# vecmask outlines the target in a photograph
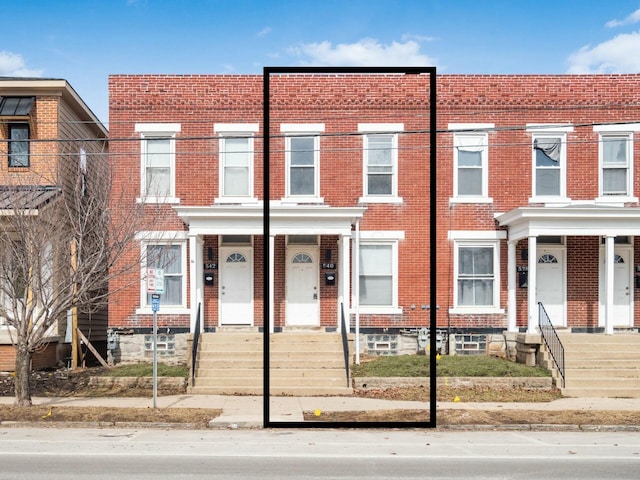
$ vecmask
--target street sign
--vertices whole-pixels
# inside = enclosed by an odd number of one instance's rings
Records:
[[[164,270],[156,268],[147,268],[147,277],[146,281],[147,285],[147,293],[154,294],[160,294],[164,293]]]

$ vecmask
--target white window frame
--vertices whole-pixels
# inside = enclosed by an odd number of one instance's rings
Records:
[[[627,124],[621,125],[612,124],[608,125],[597,125],[593,127],[593,131],[599,134],[599,149],[598,153],[599,157],[599,197],[595,199],[597,203],[617,204],[621,204],[633,202],[638,203],[638,197],[634,195],[633,189],[634,181],[634,133],[640,131],[640,124]],[[605,168],[604,162],[603,139],[607,137],[625,137],[628,139],[627,148],[627,195],[613,195],[605,194],[603,189],[604,185],[603,172]]]
[[[453,314],[504,314],[504,310],[500,306],[501,277],[500,264],[500,240],[506,239],[506,231],[449,231],[449,240],[453,242],[454,249],[453,268],[453,305],[448,311]],[[459,305],[458,300],[459,296],[458,287],[458,280],[459,254],[460,248],[470,247],[493,248],[493,297],[492,305],[483,306],[469,305]]]
[[[574,132],[574,127],[570,125],[527,124],[526,131],[531,134],[531,153],[532,195],[529,200],[530,203],[567,203],[571,201],[567,196],[567,133]],[[559,164],[559,191],[557,195],[536,195],[536,175],[537,171],[536,160],[536,150],[533,146],[536,140],[546,138],[560,138],[561,144],[561,148]]]
[[[255,166],[254,149],[254,134],[259,131],[259,124],[255,123],[232,124],[222,123],[216,123],[214,126],[214,133],[219,134],[219,194],[214,203],[253,204],[259,202],[254,193],[254,170]],[[226,152],[226,138],[246,138],[249,156],[248,163],[248,195],[244,196],[240,196],[224,195],[224,173],[225,164],[224,159]]]
[[[450,198],[450,203],[492,203],[493,199],[488,196],[489,162],[489,138],[487,130],[496,128],[494,123],[483,123],[461,124],[448,124],[448,129],[453,132],[453,197]],[[482,147],[481,154],[481,191],[480,195],[461,194],[458,189],[458,177],[460,168],[465,168],[458,165],[458,155],[459,147],[463,146],[465,138],[470,138],[477,139],[477,146]]]
[[[404,201],[398,194],[398,182],[399,178],[398,159],[399,154],[398,149],[398,141],[399,133],[404,131],[404,123],[358,123],[358,132],[362,134],[363,140],[363,196],[359,198],[359,203],[363,204],[370,203],[381,203],[400,204]],[[392,135],[392,143],[391,147],[392,151],[392,192],[388,195],[369,195],[368,190],[368,146],[369,138],[377,134],[382,135]]]
[[[182,314],[186,315],[191,313],[187,307],[188,297],[187,282],[188,284],[189,276],[187,257],[187,250],[188,240],[186,232],[166,231],[154,231],[150,232],[140,232],[135,236],[140,243],[141,252],[140,263],[140,307],[136,310],[136,314],[153,314],[151,306],[147,304],[147,288],[146,277],[147,271],[146,252],[148,245],[163,245],[172,246],[179,245],[181,248],[181,266],[182,276],[181,293],[182,303],[179,305],[163,305],[161,297],[160,302],[160,309],[157,314]]]
[[[281,201],[284,203],[323,203],[324,199],[320,195],[320,134],[325,131],[325,124],[281,124],[280,131],[285,134],[285,194]],[[311,137],[314,141],[314,195],[291,195],[290,191],[291,187],[291,139],[295,137]]]
[[[135,124],[135,132],[140,135],[140,177],[141,183],[140,188],[141,196],[136,200],[139,202],[152,203],[169,203],[174,204],[179,203],[179,199],[175,197],[176,187],[176,151],[175,144],[176,134],[181,131],[181,125],[176,123],[142,123],[140,124]],[[148,196],[146,190],[146,149],[147,145],[146,140],[161,139],[168,139],[170,140],[169,148],[170,162],[170,183],[168,196]]]
[[[376,245],[390,246],[392,258],[392,300],[391,305],[360,305],[360,291],[356,292],[359,313],[366,314],[383,314],[387,315],[394,314],[402,314],[402,308],[398,305],[399,299],[399,242],[404,239],[404,231],[360,231],[360,237],[359,246]],[[359,271],[354,273],[361,276],[361,266],[358,259]],[[357,283],[360,287],[360,278]]]

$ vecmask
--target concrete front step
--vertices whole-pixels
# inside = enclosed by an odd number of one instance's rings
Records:
[[[349,396],[353,394],[353,389],[345,387],[278,387],[270,386],[270,395],[277,396]],[[187,392],[190,394],[213,395],[263,395],[263,387],[243,387],[239,386],[235,387],[188,387]]]
[[[299,388],[306,395],[350,394],[351,390],[347,385],[341,334],[303,331],[270,335],[269,351],[270,387],[272,394],[293,394]],[[233,394],[262,394],[264,371],[263,336],[254,332],[235,332],[229,333],[206,334],[201,337],[196,365],[195,386],[189,387],[189,391],[195,393]]]
[[[637,389],[640,393],[640,378],[618,377],[612,382],[610,377],[599,377],[595,376],[590,378],[577,378],[567,377],[565,384],[565,388],[585,388],[598,389],[603,387],[627,389]]]
[[[640,368],[636,367],[628,368],[609,368],[604,366],[601,368],[566,368],[565,373],[567,377],[572,379],[589,378],[593,378],[595,374],[600,377],[609,379],[614,378],[640,378]]]
[[[602,387],[598,388],[565,388],[561,389],[562,395],[567,397],[586,398],[636,398],[640,397],[640,388],[625,388],[607,387],[605,388]]]

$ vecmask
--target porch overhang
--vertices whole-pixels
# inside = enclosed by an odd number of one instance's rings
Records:
[[[352,225],[365,215],[366,207],[333,207],[317,205],[272,205],[270,209],[270,218],[269,223],[271,235],[295,234],[304,235],[317,234],[351,236]],[[179,206],[173,207],[178,215],[189,228],[190,234],[199,235],[216,235],[235,234],[262,235],[264,227],[264,209],[260,203],[254,206],[237,205],[191,206]]]
[[[517,241],[528,237],[553,236],[640,236],[640,208],[597,206],[583,206],[574,205],[562,207],[519,207],[505,213],[497,214],[495,218],[499,226],[508,228],[508,236],[510,241]]]

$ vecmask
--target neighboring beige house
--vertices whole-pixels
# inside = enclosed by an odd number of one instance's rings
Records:
[[[70,173],[84,175],[95,159],[103,158],[107,151],[107,130],[66,80],[62,79],[22,78],[0,77],[0,221],[17,208],[25,207],[36,212],[41,211],[63,191],[63,184]],[[69,340],[66,320],[62,319],[52,331],[51,341],[47,347],[33,356],[33,368],[52,366],[68,357],[69,346],[63,347]],[[79,316],[78,324],[81,330],[101,350],[106,349],[106,316],[94,315]],[[0,370],[14,370],[15,354],[6,320],[0,316]],[[65,168],[70,160],[79,162],[73,169]]]

